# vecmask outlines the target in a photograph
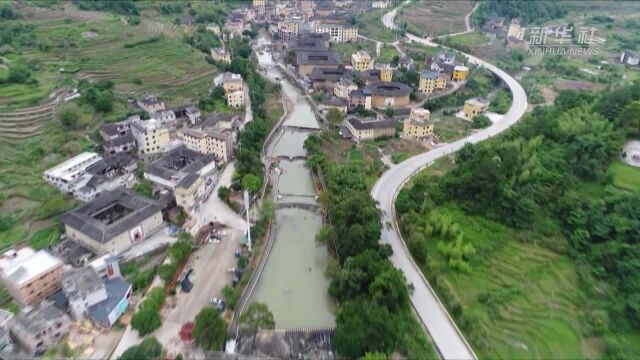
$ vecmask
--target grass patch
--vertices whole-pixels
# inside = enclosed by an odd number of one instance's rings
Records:
[[[381,10],[377,10],[365,13],[358,17],[357,22],[359,29],[359,34],[363,35],[372,39],[385,42],[392,42],[396,40],[394,32],[384,26],[381,20],[383,13],[387,11],[385,8]]]
[[[438,293],[450,304],[460,304],[461,313],[457,322],[460,326],[480,358],[598,358],[600,354],[584,353],[590,349],[582,349],[583,338],[581,334],[581,305],[584,301],[583,294],[578,287],[578,278],[573,260],[535,244],[539,241],[544,241],[538,234],[519,233],[509,228],[481,217],[469,216],[459,209],[452,207],[445,207],[436,211],[449,217],[461,228],[465,241],[472,243],[477,252],[470,262],[471,273],[462,273],[451,270],[437,247],[438,238],[429,239],[427,245],[429,268],[423,267],[423,273],[436,279]]]
[[[469,46],[467,45],[478,45],[485,44],[489,41],[483,34],[476,32],[472,32],[470,33],[453,36],[447,39],[447,43],[456,45],[460,46],[461,45]]]
[[[376,59],[377,64],[378,63],[391,63],[393,58],[396,56],[400,57],[400,55],[395,48],[396,47],[384,45],[386,46],[382,46],[380,54]]]
[[[361,39],[356,42],[346,43],[335,43],[331,45],[331,49],[338,53],[343,62],[350,63],[352,54],[360,50],[367,51],[371,56],[375,56],[376,52],[376,46],[374,42],[365,39]]]
[[[406,23],[408,31],[420,35],[440,35],[466,31],[465,18],[466,14],[472,10],[474,4],[470,1],[429,1],[428,6],[421,2],[412,2],[412,4],[398,10],[398,22],[402,24]]]
[[[618,188],[634,192],[640,192],[640,169],[626,164],[621,161],[615,161],[610,167],[609,171],[611,172],[612,176],[613,185]]]

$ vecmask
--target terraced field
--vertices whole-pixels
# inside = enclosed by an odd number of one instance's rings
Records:
[[[473,8],[473,2],[461,0],[449,0],[445,1],[437,0],[431,0],[416,2],[400,10],[398,14],[398,22],[401,24],[406,23],[408,31],[421,35],[440,35],[461,32],[466,30],[465,17]]]
[[[0,112],[0,141],[5,141],[13,143],[37,136],[41,135],[47,122],[53,119],[57,107],[62,101],[67,92],[61,90],[57,90],[50,94],[48,101],[40,105],[36,106],[12,111]]]
[[[3,62],[9,66],[28,63],[38,84],[19,84],[0,87],[0,205],[0,251],[18,242],[28,242],[33,246],[41,248],[56,240],[60,231],[58,215],[75,205],[76,201],[43,182],[42,172],[69,157],[84,151],[92,151],[95,147],[90,137],[103,122],[121,120],[127,113],[125,97],[137,95],[145,91],[151,91],[162,97],[171,106],[195,101],[210,88],[216,69],[206,62],[203,55],[182,41],[185,28],[158,21],[152,17],[144,18],[139,26],[129,26],[118,17],[104,13],[78,11],[70,4],[65,4],[63,9],[38,9],[21,2],[18,7],[26,22],[33,26],[36,38],[47,42],[52,47],[46,51],[35,48],[18,48],[17,52],[3,57]],[[75,130],[62,129],[55,115],[63,103],[64,92],[75,87],[81,79],[103,79],[114,81],[116,96],[112,112],[99,114],[89,105],[76,103],[82,117],[82,128]]]
[[[438,210],[448,215],[460,226],[465,235],[465,241],[472,242],[478,252],[471,264],[471,273],[465,274],[450,270],[437,248],[437,239],[429,242],[429,259],[441,293],[443,288],[462,308],[462,321],[458,321],[471,344],[480,358],[500,358],[504,359],[521,358],[541,359],[550,358],[599,358],[601,338],[583,338],[581,334],[581,307],[583,296],[577,285],[577,275],[572,260],[535,244],[542,239],[531,238],[498,224],[482,218],[467,216],[462,211],[451,208]]]

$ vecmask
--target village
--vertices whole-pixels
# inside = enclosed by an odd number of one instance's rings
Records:
[[[41,355],[68,335],[67,345],[84,349],[82,357],[107,358],[118,340],[99,345],[95,341],[97,333],[108,332],[135,308],[140,299],[133,286],[122,275],[119,264],[159,254],[183,239],[194,239],[195,256],[207,250],[208,264],[193,272],[194,261],[171,268],[178,271],[168,279],[181,284],[181,292],[190,293],[193,279],[201,274],[221,278],[208,288],[217,294],[226,283],[236,284],[242,272],[227,274],[235,265],[234,255],[247,253],[247,231],[254,219],[245,225],[242,214],[247,211],[240,200],[235,212],[216,195],[221,187],[230,187],[238,136],[252,119],[249,89],[240,73],[222,72],[211,79],[211,94],[221,99],[230,111],[205,113],[193,104],[170,108],[154,94],[146,93],[130,101],[129,106],[137,114],[100,127],[101,151],[81,153],[44,172],[43,179],[52,186],[84,203],[59,217],[65,229],[58,246],[37,251],[25,246],[5,252],[0,259],[0,270],[3,282],[17,302],[27,308],[10,322],[11,313],[4,311],[6,351],[21,351],[29,355]],[[349,11],[342,9],[347,2],[337,1],[333,4],[312,1],[270,2],[254,0],[251,8],[233,10],[222,29],[213,23],[206,28],[226,41],[237,37],[242,38],[252,23],[264,24],[273,39],[268,48],[258,47],[281,60],[283,77],[289,76],[307,95],[319,119],[337,127],[341,136],[357,143],[396,136],[428,149],[439,145],[429,110],[420,106],[425,100],[455,92],[477,68],[449,51],[443,51],[419,65],[406,55],[389,63],[376,62],[376,55],[363,50],[355,51],[345,64],[331,47],[335,44],[359,42],[358,28],[348,24]],[[488,111],[489,102],[479,97],[467,99],[459,116],[469,122]],[[192,316],[203,306],[207,306],[212,293],[202,292],[195,304],[179,296],[177,307],[190,305]],[[210,58],[221,66],[230,65],[233,55],[224,47],[210,49]],[[164,341],[176,341],[184,320],[180,311]],[[419,81],[413,87],[396,79],[407,71],[419,72]],[[386,8],[389,1],[377,1],[363,6]],[[9,332],[20,341],[14,347]]]
[[[152,91],[127,94],[126,116],[101,124],[91,150],[77,152],[42,173],[42,181],[71,200],[74,206],[57,217],[61,235],[42,249],[20,243],[0,254],[0,280],[18,309],[0,309],[0,357],[14,358],[46,356],[95,359],[118,358],[154,336],[167,358],[234,358],[239,354],[258,357],[339,359],[332,346],[338,302],[327,293],[331,253],[317,243],[317,236],[331,220],[327,205],[327,186],[317,164],[310,165],[307,140],[320,133],[330,135],[337,152],[357,153],[364,148],[373,149],[387,170],[414,156],[439,149],[474,136],[502,121],[517,121],[529,106],[525,101],[517,105],[511,86],[489,65],[446,42],[431,43],[432,37],[409,37],[390,26],[396,41],[373,40],[361,33],[360,17],[375,10],[381,13],[399,5],[398,1],[251,0],[246,7],[235,6],[222,21],[196,25],[193,16],[176,17],[174,24],[215,36],[220,46],[206,46],[203,57],[213,69],[202,101],[168,105],[167,99]],[[266,82],[282,97],[274,102],[282,111],[256,144],[248,144],[245,129],[265,114],[254,114],[255,82]],[[482,19],[482,31],[508,49],[526,50],[525,28],[518,19],[493,16]],[[196,340],[196,324],[203,309],[214,309],[226,330],[223,345],[204,347]],[[272,332],[260,333],[241,324],[252,303],[270,307]],[[633,50],[623,50],[618,62],[629,67],[638,67],[640,56]],[[390,212],[379,209],[385,231],[393,231]],[[74,89],[62,101],[69,105],[87,94]],[[240,174],[239,157],[259,170]],[[634,142],[626,150],[637,161],[638,146]],[[517,79],[531,69],[526,66],[513,71]],[[301,239],[308,240],[307,249],[296,245]],[[283,251],[283,243],[301,253]],[[240,55],[239,44],[251,55]],[[509,114],[518,105],[522,114]],[[239,64],[252,68],[244,73]]]

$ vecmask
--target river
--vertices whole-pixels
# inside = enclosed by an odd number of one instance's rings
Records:
[[[273,314],[277,329],[320,328],[335,327],[335,302],[327,293],[329,281],[324,274],[330,258],[325,246],[316,244],[315,236],[322,227],[322,217],[317,211],[295,208],[282,208],[277,210],[275,224],[276,238],[262,273],[250,298],[250,302],[262,302],[267,304]],[[290,83],[283,79],[281,83],[285,99],[293,105],[291,113],[276,134],[274,140],[267,149],[267,155],[277,162],[277,167],[272,172],[273,185],[272,196],[277,204],[298,204],[317,205],[316,194],[310,171],[304,166],[306,153],[303,147],[304,142],[310,133],[320,128],[310,105],[300,91]],[[282,77],[276,69],[271,53],[266,49],[257,53],[260,66],[267,69],[267,77],[273,80]],[[258,43],[265,43],[265,39],[261,38]]]

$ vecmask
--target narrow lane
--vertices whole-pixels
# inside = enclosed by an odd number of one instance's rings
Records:
[[[378,203],[383,215],[383,223],[390,221],[393,225],[390,229],[384,228],[381,237],[381,242],[392,245],[393,253],[391,259],[394,265],[404,272],[408,282],[413,284],[414,290],[411,296],[411,301],[419,317],[427,329],[443,359],[477,359],[475,354],[413,259],[400,234],[397,223],[394,204],[397,193],[411,177],[440,158],[458,151],[467,143],[477,143],[500,133],[516,123],[524,114],[527,108],[527,98],[524,89],[513,77],[504,71],[474,56],[462,53],[471,63],[484,67],[502,79],[512,92],[513,100],[511,107],[501,120],[482,130],[467,137],[415,156],[399,164],[393,166],[383,174],[373,187],[371,195]],[[394,19],[397,7],[383,16],[383,24],[389,28],[395,28]],[[407,33],[408,39],[430,46],[438,46],[429,40]]]

